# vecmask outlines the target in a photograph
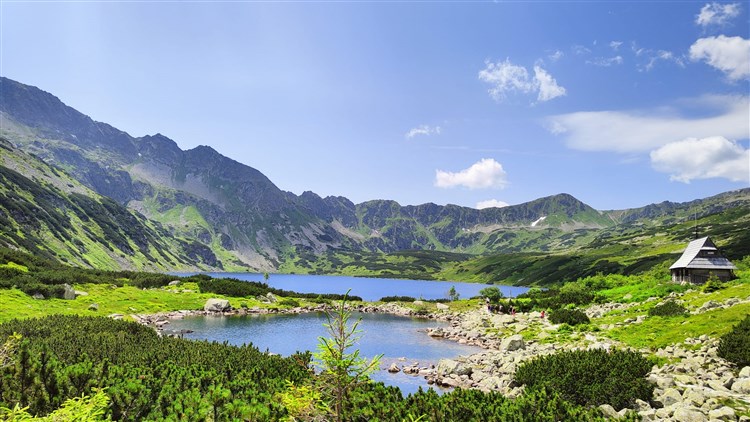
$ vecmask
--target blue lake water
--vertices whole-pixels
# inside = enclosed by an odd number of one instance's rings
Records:
[[[260,349],[287,356],[297,351],[316,351],[319,336],[329,337],[323,325],[326,321],[324,314],[314,313],[297,315],[257,315],[225,317],[192,317],[172,322],[169,329],[195,331],[184,336],[188,338],[224,342],[237,345],[251,343]],[[363,356],[370,357],[383,354],[381,367],[387,368],[393,362],[408,364],[419,362],[421,367],[436,364],[442,358],[453,358],[480,352],[481,348],[459,344],[451,341],[430,338],[424,331],[428,328],[445,325],[439,321],[380,314],[356,314],[357,318],[361,317],[362,338],[357,346]],[[493,286],[488,284],[321,275],[271,274],[267,282],[271,287],[303,293],[342,294],[351,289],[350,295],[362,297],[365,301],[376,301],[385,296],[408,296],[420,299],[446,299],[449,288],[454,287],[462,299],[477,296],[482,288]],[[392,374],[382,370],[371,377],[388,385],[398,386],[404,394],[415,392],[420,386],[426,388],[427,384],[423,377],[407,375],[402,373]],[[256,273],[205,273],[213,277],[263,282],[263,275]],[[506,297],[513,297],[528,290],[528,288],[494,285],[499,288]],[[191,275],[185,273],[174,275]]]
[[[351,295],[362,297],[365,301],[376,301],[385,296],[409,296],[419,299],[442,299],[447,298],[447,293],[453,285],[461,298],[468,298],[478,296],[480,290],[491,285],[487,284],[445,281],[432,281],[342,276],[289,274],[271,274],[267,282],[271,287],[303,293],[324,293],[343,294],[351,288]],[[204,273],[217,278],[235,278],[241,280],[263,282],[263,275],[255,273],[237,273],[217,272],[219,273]],[[513,297],[527,291],[529,288],[495,285],[500,289],[505,297]],[[174,273],[178,275],[190,275],[183,273]]]
[[[298,315],[287,314],[267,315],[191,317],[170,322],[169,330],[193,330],[192,333],[185,334],[185,338],[223,342],[238,345],[250,343],[262,350],[288,356],[298,351],[316,351],[319,336],[330,337],[323,325],[327,321],[323,313],[312,312]],[[444,326],[445,323],[431,320],[382,314],[354,313],[352,322],[360,318],[361,337],[356,347],[364,357],[373,357],[382,353],[381,368],[387,368],[391,363],[408,364],[419,362],[421,366],[436,365],[440,358],[449,358],[476,353],[482,350],[478,347],[459,344],[453,341],[430,338],[424,331],[430,327]],[[406,394],[416,392],[419,387],[428,388],[426,381],[423,377],[407,375],[402,373],[391,374],[381,369],[371,376],[374,380],[398,387]]]

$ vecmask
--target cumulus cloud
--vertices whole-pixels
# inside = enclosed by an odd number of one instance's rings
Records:
[[[465,169],[458,172],[451,172],[440,170],[436,170],[435,187],[450,188],[459,186],[463,186],[472,189],[496,188],[503,189],[507,184],[506,173],[501,164],[493,159],[485,158]]]
[[[539,93],[537,99],[542,102],[551,100],[557,97],[566,95],[566,89],[558,85],[556,81],[552,76],[539,66],[534,66],[535,78],[535,84],[538,88]]]
[[[479,209],[492,208],[500,208],[509,206],[509,204],[505,202],[495,199],[488,199],[490,200],[481,201],[476,204],[475,208]]]
[[[619,48],[623,43],[624,42],[618,41],[611,41],[609,45],[614,51],[617,51]]]
[[[660,110],[578,112],[553,116],[546,120],[547,127],[550,132],[564,137],[567,146],[574,149],[590,151],[610,151],[623,153],[644,152],[650,151],[670,143],[689,138],[703,138],[713,136],[723,136],[729,139],[746,139],[750,134],[748,119],[750,111],[750,99],[746,96],[707,96],[686,101],[681,105],[690,110],[700,109],[713,114],[699,117],[683,117],[675,107],[664,108]]]
[[[750,149],[746,149],[737,143],[721,136],[715,136],[700,139],[690,138],[667,144],[651,152],[650,156],[653,167],[658,171],[670,174],[670,180],[687,183],[695,179],[724,178],[736,182],[750,182]]]
[[[707,4],[703,7],[698,15],[697,14],[695,23],[704,27],[712,25],[725,25],[729,20],[738,16],[740,12],[740,3],[726,4],[722,4],[714,2],[714,3]]]
[[[710,37],[698,39],[690,48],[690,58],[694,61],[704,61],[711,66],[722,71],[732,80],[737,80],[750,77],[750,41],[739,36],[729,37],[722,35],[715,37]]]
[[[421,125],[411,129],[404,136],[409,139],[413,138],[417,136],[424,136],[439,135],[441,132],[441,126],[436,126],[432,127],[428,125]]]
[[[479,79],[491,85],[491,87],[488,91],[493,99],[497,101],[501,101],[505,99],[509,93],[516,92],[527,94],[536,92],[538,101],[544,102],[566,94],[565,88],[558,85],[556,80],[546,71],[538,65],[534,67],[534,75],[532,78],[526,68],[512,63],[507,59],[503,62],[494,63],[492,62],[486,62],[486,68],[479,72]]]

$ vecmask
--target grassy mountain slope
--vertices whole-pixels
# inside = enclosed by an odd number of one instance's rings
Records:
[[[130,211],[109,198],[96,194],[66,173],[14,148],[7,140],[0,138],[0,241],[3,245],[73,265],[105,269],[117,269],[121,268],[159,270],[192,268],[197,269],[222,269],[222,265],[210,248],[194,239],[174,238],[157,223],[151,222],[141,215]]]

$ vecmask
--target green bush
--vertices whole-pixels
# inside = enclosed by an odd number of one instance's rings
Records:
[[[732,331],[721,337],[718,349],[718,355],[723,358],[735,364],[740,368],[750,365],[750,316],[747,316],[744,320],[734,327]]]
[[[701,291],[704,293],[709,293],[724,289],[726,287],[724,283],[715,276],[711,275],[705,284],[702,286]]]
[[[408,296],[385,296],[380,299],[381,302],[413,302],[416,300],[414,297]]]
[[[518,367],[515,374],[515,381],[526,385],[527,391],[545,390],[550,393],[555,392],[565,400],[584,406],[597,406],[603,404],[609,404],[616,408],[632,407],[637,399],[647,401],[652,397],[654,385],[648,382],[646,376],[653,365],[638,352],[619,350],[608,351],[600,349],[566,351],[535,359]]]
[[[291,298],[284,298],[278,301],[278,305],[284,306],[295,307],[299,307],[300,305],[299,301],[295,299]]]
[[[648,315],[651,316],[678,316],[687,314],[687,309],[683,306],[672,300],[670,300],[655,306],[649,310]]]
[[[581,324],[586,324],[590,322],[590,320],[587,315],[583,312],[577,309],[564,309],[560,309],[552,310],[549,316],[550,321],[555,324],[560,324],[565,323],[573,326]]]

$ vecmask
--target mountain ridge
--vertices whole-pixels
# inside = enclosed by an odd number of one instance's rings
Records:
[[[372,200],[356,204],[342,196],[321,196],[309,191],[297,195],[282,190],[258,170],[222,155],[209,146],[203,145],[183,151],[175,141],[159,133],[136,138],[105,123],[98,122],[68,106],[52,94],[5,78],[0,78],[0,133],[20,148],[66,171],[88,188],[163,224],[166,230],[178,237],[196,238],[213,249],[228,268],[270,271],[302,256],[315,256],[342,251],[387,253],[416,249],[478,254],[539,251],[548,252],[582,247],[594,239],[595,231],[623,224],[650,224],[648,220],[669,216],[675,221],[686,218],[687,209],[700,210],[703,199],[693,201],[687,206],[665,202],[627,210],[598,211],[565,192],[506,207],[477,209],[455,205],[420,204],[403,206],[392,200]],[[700,212],[732,207],[731,203],[716,204]],[[737,204],[750,202],[749,190],[737,200]]]

